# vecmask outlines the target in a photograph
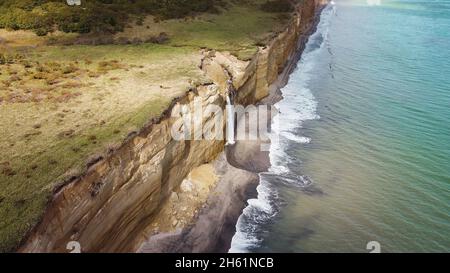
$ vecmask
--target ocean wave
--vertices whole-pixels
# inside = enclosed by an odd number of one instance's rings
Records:
[[[260,226],[266,223],[276,215],[278,211],[275,203],[273,202],[278,198],[276,191],[271,186],[269,181],[265,179],[263,173],[260,176],[260,184],[257,188],[258,196],[257,198],[248,200],[248,206],[244,209],[242,214],[239,218],[236,227],[236,232],[232,239],[231,247],[229,251],[231,253],[243,253],[250,252],[253,247],[258,245],[262,241],[260,234],[259,236]]]
[[[311,142],[311,139],[308,137],[294,135],[293,133],[289,132],[282,132],[281,135],[286,138],[290,140],[291,141],[302,144],[307,144]]]
[[[268,173],[260,173],[260,184],[257,189],[257,198],[248,200],[248,205],[239,218],[236,227],[236,232],[233,238],[229,252],[250,252],[261,244],[264,238],[264,226],[270,223],[279,211],[280,202],[273,183],[284,183],[301,187],[306,187],[312,185],[312,180],[306,176],[301,176],[291,173],[287,164],[292,161],[287,152],[292,143],[308,144],[312,139],[297,135],[304,121],[309,120],[320,119],[317,113],[317,102],[308,86],[312,76],[312,71],[319,53],[327,43],[329,18],[334,12],[334,7],[328,6],[322,13],[320,22],[315,33],[310,36],[297,68],[291,76],[289,83],[282,89],[283,99],[274,105],[280,112],[272,122],[270,157],[271,166]]]

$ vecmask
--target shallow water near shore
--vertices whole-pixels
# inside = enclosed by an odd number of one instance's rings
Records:
[[[323,12],[316,33],[311,36],[296,70],[282,91],[284,99],[277,103],[281,113],[273,125],[281,141],[272,145],[270,154],[272,166],[269,172],[262,174],[257,199],[252,199],[237,223],[237,232],[233,238],[231,252],[368,252],[366,246],[369,241],[379,241],[382,252],[450,252],[450,121],[450,22],[450,1],[382,1],[380,6],[369,6],[366,1],[350,0],[336,0],[336,5],[327,7]]]

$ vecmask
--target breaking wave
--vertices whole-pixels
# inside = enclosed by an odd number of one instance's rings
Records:
[[[294,160],[286,153],[292,143],[308,144],[312,140],[307,137],[298,135],[303,122],[321,118],[316,114],[317,103],[309,87],[309,82],[312,76],[312,71],[321,50],[326,50],[329,20],[330,15],[334,13],[334,7],[330,5],[323,10],[316,32],[310,36],[297,68],[292,74],[288,84],[282,89],[283,99],[274,105],[280,112],[272,122],[270,157],[271,166],[268,172],[260,174],[260,184],[257,188],[257,198],[248,200],[248,205],[243,211],[236,225],[236,232],[233,238],[229,252],[234,253],[250,252],[259,246],[264,239],[265,228],[279,212],[281,203],[276,190],[272,185],[276,183],[285,183],[301,187],[306,187],[312,184],[311,178],[304,176],[296,175],[289,170],[288,163]]]

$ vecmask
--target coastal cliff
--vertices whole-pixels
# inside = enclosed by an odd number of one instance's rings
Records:
[[[194,140],[178,141],[172,138],[171,129],[177,119],[170,116],[173,108],[182,105],[192,105],[197,101],[201,101],[203,107],[215,105],[225,108],[227,83],[231,80],[236,93],[235,103],[245,105],[253,104],[268,96],[274,85],[281,84],[279,76],[289,70],[289,66],[303,45],[317,19],[317,14],[326,1],[322,0],[305,0],[297,9],[286,29],[280,33],[276,33],[269,43],[258,51],[250,61],[241,61],[228,53],[205,51],[201,66],[206,75],[211,79],[211,83],[198,86],[172,102],[171,106],[158,118],[152,120],[138,132],[129,136],[120,147],[93,161],[83,176],[73,178],[56,190],[41,221],[31,232],[20,248],[19,252],[67,252],[66,246],[69,241],[79,241],[83,252],[124,252],[137,251],[140,246],[135,240],[152,222],[155,215],[192,170],[206,163],[213,162],[224,150],[224,141],[214,140]],[[195,248],[181,247],[174,251],[208,251],[214,249],[213,243]],[[224,217],[215,220],[223,223],[216,226],[222,226],[237,216],[224,213]],[[229,199],[236,204],[234,211],[239,212],[245,205],[245,200],[238,201]],[[215,225],[209,224],[209,233],[220,238],[220,230],[213,231]],[[229,168],[223,171],[223,178],[230,174],[227,170],[239,173],[238,169]],[[219,187],[225,187],[219,192],[233,194],[222,183]],[[240,189],[237,197],[244,197],[246,189]],[[248,173],[249,178],[255,182],[255,177]],[[198,236],[192,236],[193,240],[198,240]],[[224,121],[220,127],[225,128]],[[250,183],[253,187],[256,183]]]

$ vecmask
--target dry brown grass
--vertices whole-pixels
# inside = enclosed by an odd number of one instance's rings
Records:
[[[43,210],[52,187],[69,173],[73,175],[81,172],[90,161],[89,156],[93,154],[101,154],[108,151],[127,136],[129,132],[138,130],[152,117],[161,113],[173,97],[183,94],[190,86],[191,79],[203,78],[198,66],[202,57],[196,49],[147,45],[131,46],[105,46],[43,47],[29,52],[26,61],[0,66],[0,144],[2,148],[0,159],[0,194],[2,204],[0,208],[0,250],[8,249],[16,245],[24,233],[35,223]],[[168,89],[160,90],[159,85],[172,86]],[[139,73],[144,71],[148,72],[143,76]]]
[[[1,65],[3,79],[0,83],[4,86],[4,90],[0,92],[2,102],[7,103],[41,102],[45,100],[51,100],[57,102],[66,102],[82,94],[76,90],[89,85],[86,78],[97,78],[111,71],[125,68],[128,66],[116,60],[98,61],[96,70],[92,67],[92,61],[88,62],[82,67],[78,61],[70,62],[47,61],[45,62],[27,60],[23,60],[10,64]],[[119,77],[111,77],[116,81]],[[74,92],[69,91],[74,89]]]

